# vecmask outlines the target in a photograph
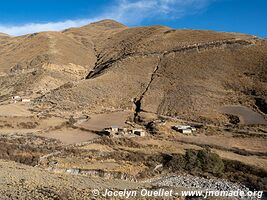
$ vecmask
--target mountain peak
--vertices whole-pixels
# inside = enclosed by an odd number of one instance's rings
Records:
[[[108,19],[104,19],[106,20],[103,20],[96,22],[91,23],[90,25],[101,26],[111,28],[121,28],[126,27],[126,26],[114,20]]]

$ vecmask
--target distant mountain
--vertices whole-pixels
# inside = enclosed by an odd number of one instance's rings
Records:
[[[130,28],[112,20],[104,20],[79,28],[72,28],[59,32],[52,32],[38,33],[9,39],[5,44],[0,46],[0,71],[3,75],[0,81],[0,85],[2,100],[10,95],[19,93],[31,95],[42,94],[37,100],[37,107],[42,104],[42,108],[53,109],[58,111],[81,112],[88,113],[116,109],[124,109],[148,112],[203,121],[214,121],[221,118],[216,109],[226,104],[240,104],[256,109],[255,102],[256,97],[267,102],[267,40],[258,37],[236,33],[223,33],[199,30],[176,30],[162,26],[140,27]]]
[[[7,40],[8,39],[11,37],[7,34],[3,33],[0,32],[0,45],[4,44]]]
[[[8,34],[2,33],[0,31],[0,38],[9,37],[10,37]]]

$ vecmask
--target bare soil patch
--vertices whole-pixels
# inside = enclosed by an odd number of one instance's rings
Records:
[[[72,144],[84,142],[100,137],[98,135],[92,132],[87,131],[83,131],[79,129],[67,128],[63,128],[58,130],[53,130],[48,132],[37,134],[43,137],[51,138],[56,139],[60,141],[64,144]]]
[[[125,123],[126,121],[133,113],[129,111],[117,111],[119,112],[114,112],[99,114],[94,114],[90,115],[90,119],[85,122],[82,123],[78,126],[91,130],[96,131],[100,131],[105,128],[107,127],[114,126],[124,127],[126,125]]]
[[[267,124],[267,122],[261,114],[255,112],[249,108],[242,106],[234,105],[230,105],[232,106],[225,106],[221,108],[220,107],[220,112],[227,114],[234,115],[236,115],[240,117],[241,121],[241,123],[249,125],[254,124]]]

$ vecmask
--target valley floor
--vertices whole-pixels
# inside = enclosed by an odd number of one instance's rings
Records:
[[[84,116],[65,118],[59,116],[39,115],[31,110],[31,103],[8,103],[0,106],[0,142],[1,146],[0,163],[1,168],[0,172],[1,184],[0,192],[2,199],[14,198],[29,199],[33,197],[41,199],[92,199],[92,189],[99,189],[102,193],[105,189],[120,190],[127,189],[136,190],[143,188],[166,188],[181,191],[187,189],[210,189],[219,182],[218,190],[233,190],[237,189],[266,191],[267,157],[267,125],[246,125],[218,126],[211,124],[201,124],[184,120],[140,113],[142,121],[134,122],[134,112],[122,110]],[[111,137],[101,135],[101,130],[111,126],[140,128],[146,130],[146,136],[117,136]],[[189,125],[197,127],[195,132],[188,134],[181,133],[171,128],[176,125]],[[98,199],[105,198],[99,195]],[[204,166],[202,162],[208,162]],[[199,159],[201,154],[205,155]],[[200,181],[194,183],[195,179]]]

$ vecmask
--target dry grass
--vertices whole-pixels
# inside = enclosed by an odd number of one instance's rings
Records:
[[[261,138],[233,138],[233,136],[228,134],[224,135],[216,135],[208,136],[204,135],[200,134],[202,135],[192,136],[193,135],[186,136],[182,135],[177,138],[181,141],[198,144],[203,145],[216,146],[221,147],[227,149],[234,149],[232,148],[245,149],[246,151],[257,152],[263,152],[263,153],[267,152],[267,141]]]
[[[256,156],[244,156],[231,152],[219,150],[214,149],[214,153],[215,152],[223,158],[225,159],[234,160],[238,161],[245,164],[258,167],[263,169],[267,171],[267,160],[264,158],[260,158]]]

